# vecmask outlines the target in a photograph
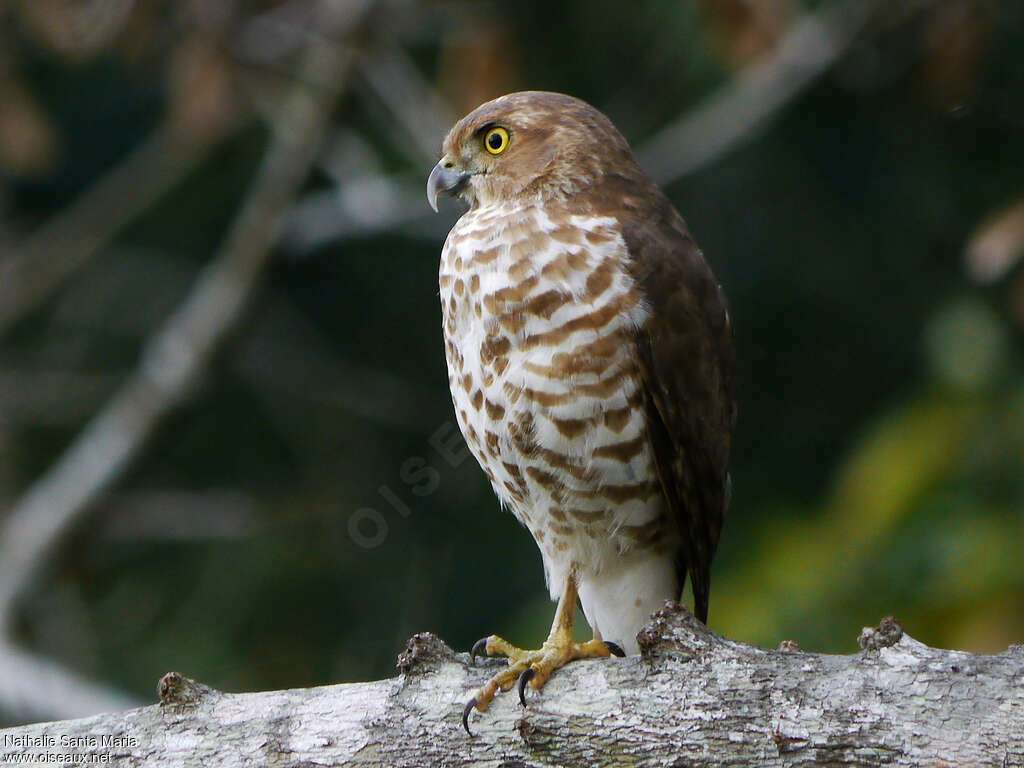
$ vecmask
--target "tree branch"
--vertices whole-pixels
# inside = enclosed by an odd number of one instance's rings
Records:
[[[514,693],[499,695],[487,712],[474,716],[472,738],[461,728],[460,711],[475,689],[504,662],[493,660],[475,667],[430,633],[414,636],[399,660],[399,677],[375,682],[247,694],[223,694],[170,672],[159,684],[160,705],[81,720],[39,724],[0,732],[0,753],[79,752],[137,766],[215,765],[226,768],[257,763],[263,766],[491,766],[495,768],[630,766],[1024,766],[1024,646],[991,656],[932,649],[908,637],[892,619],[861,635],[862,652],[845,657],[789,650],[769,651],[715,636],[678,604],[669,603],[640,634],[641,656],[573,663],[562,669],[522,710]],[[61,745],[61,738],[82,746],[73,750]]]
[[[881,0],[836,0],[796,20],[774,50],[743,70],[701,104],[661,130],[636,150],[639,163],[658,184],[667,185],[712,163],[749,140],[759,128],[833,66],[859,40],[867,25],[884,11],[904,19],[935,1],[917,0],[894,4]]]
[[[110,171],[89,188],[74,202],[59,212],[0,261],[0,336],[4,335],[17,321],[52,294],[71,275],[95,257],[112,238],[189,174],[240,121],[231,122],[203,135],[186,131],[174,123],[165,124],[146,139]]]
[[[137,698],[113,689],[101,683],[85,680],[55,661],[21,649],[0,640],[0,708],[5,712],[15,713],[19,718],[27,720],[57,717],[79,717],[86,713],[114,710],[142,704]],[[6,765],[3,753],[8,752],[0,736],[0,765]]]

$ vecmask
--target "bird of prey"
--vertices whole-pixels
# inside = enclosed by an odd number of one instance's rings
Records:
[[[451,127],[427,184],[428,201],[435,210],[440,195],[458,196],[470,206],[450,231],[442,250],[439,281],[449,382],[460,429],[500,500],[531,533],[541,552],[547,585],[558,605],[549,637],[538,650],[522,650],[494,634],[477,643],[473,651],[508,656],[508,666],[479,689],[463,711],[464,726],[472,708],[484,711],[499,690],[539,688],[555,670],[571,660],[639,652],[636,636],[653,611],[670,599],[679,599],[687,576],[691,579],[697,618],[707,621],[710,568],[729,498],[728,460],[735,407],[731,391],[732,332],[723,292],[677,210],[638,166],[624,138],[605,115],[579,99],[556,93],[533,91],[510,94],[483,104]],[[571,623],[578,599],[594,635],[590,642],[574,643]]]

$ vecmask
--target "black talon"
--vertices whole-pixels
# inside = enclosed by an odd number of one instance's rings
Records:
[[[519,677],[517,687],[520,700],[523,707],[526,707],[525,692],[527,684],[536,676],[536,670],[531,667],[526,669]]]
[[[471,665],[475,665],[475,658],[479,655],[487,655],[486,648],[488,638],[486,637],[479,640],[472,646],[471,653]]]
[[[468,722],[469,713],[476,707],[477,701],[475,696],[469,700],[465,706],[462,713],[462,723],[467,733],[471,737],[474,735],[471,731]]]
[[[625,657],[626,655],[623,649],[617,644],[613,642],[609,641],[603,641],[605,646],[611,654],[617,657]]]

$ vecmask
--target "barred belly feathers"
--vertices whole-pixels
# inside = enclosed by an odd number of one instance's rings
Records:
[[[551,597],[556,600],[574,563],[584,612],[592,627],[630,652],[636,652],[635,634],[646,618],[678,589],[672,559],[677,533],[669,526],[647,436],[639,371],[627,342],[643,324],[647,309],[624,263],[625,244],[613,219],[574,214],[534,204],[509,204],[467,212],[450,232],[442,254],[440,282],[449,379],[459,426],[500,500],[527,527],[540,548]]]

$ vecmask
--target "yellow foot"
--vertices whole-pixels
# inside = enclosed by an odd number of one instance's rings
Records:
[[[507,692],[518,681],[518,691],[521,703],[525,707],[525,689],[527,685],[537,691],[545,684],[555,670],[576,659],[597,658],[606,658],[612,655],[625,656],[624,652],[617,644],[596,639],[581,643],[575,643],[567,631],[555,631],[538,650],[522,650],[495,634],[477,642],[471,652],[471,659],[475,661],[476,656],[484,654],[506,656],[508,660],[508,667],[492,677],[465,706],[463,713],[463,726],[472,736],[467,719],[472,709],[484,712],[499,689]]]

